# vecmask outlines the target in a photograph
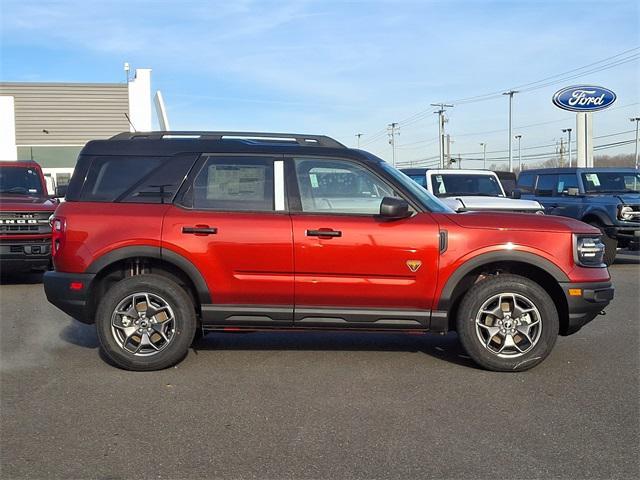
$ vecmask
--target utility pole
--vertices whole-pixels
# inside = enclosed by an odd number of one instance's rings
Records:
[[[561,137],[560,140],[559,151],[558,149],[559,155],[559,162],[558,166],[561,167],[563,167],[564,159],[564,150],[565,152],[564,143],[564,137]]]
[[[522,136],[523,135],[519,134],[514,137],[518,140],[518,168],[519,172],[521,171],[522,167],[521,146],[521,140]]]
[[[566,128],[568,129],[562,129],[563,133],[568,133],[568,166],[571,167],[572,165],[572,161],[571,140],[571,135],[572,129],[570,128]]]
[[[444,156],[444,128],[445,118],[444,113],[446,112],[446,108],[451,108],[454,106],[450,104],[440,103],[438,104],[431,104],[431,106],[439,107],[438,111],[434,111],[439,115],[438,121],[439,129],[439,151],[440,163],[439,168],[443,169],[445,165]]]
[[[486,169],[486,148],[487,144],[484,142],[479,144],[483,147],[483,168]]]
[[[395,139],[396,135],[399,135],[399,127],[397,122],[390,123],[387,128],[389,139],[389,143],[392,147],[392,166],[396,166],[396,152]]]
[[[509,171],[512,172],[513,170],[513,166],[512,143],[512,109],[513,95],[519,91],[511,90],[502,94],[509,96],[509,114],[508,127],[509,133],[508,131],[509,145]]]
[[[451,141],[450,136],[451,135],[447,134],[445,136],[446,140],[445,161],[446,166],[447,164],[447,168],[451,168],[452,161],[451,154]]]
[[[639,131],[638,126],[640,121],[640,117],[635,117],[630,119],[631,122],[635,121],[636,123],[636,132],[635,153],[635,168],[638,169],[639,167],[639,151],[638,147],[639,141]]]
[[[357,138],[357,148],[360,149],[360,140],[363,135],[362,133],[358,133],[355,135]]]

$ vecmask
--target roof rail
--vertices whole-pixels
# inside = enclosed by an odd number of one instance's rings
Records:
[[[230,139],[256,141],[270,140],[293,143],[303,146],[328,147],[331,148],[348,148],[331,137],[320,135],[312,135],[284,133],[242,132],[220,131],[154,131],[152,132],[124,132],[111,137],[110,140],[122,140],[145,139],[155,140],[168,139],[182,139],[217,140]]]

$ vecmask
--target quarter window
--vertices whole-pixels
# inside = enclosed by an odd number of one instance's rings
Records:
[[[274,182],[274,159],[264,158],[236,157],[227,158],[215,157],[209,157],[196,177],[194,181],[191,194],[194,208],[228,211],[274,211],[275,207]]]
[[[377,215],[380,211],[380,205],[384,197],[400,197],[395,191],[372,172],[356,163],[344,160],[320,159],[295,159],[295,165],[303,212]]]

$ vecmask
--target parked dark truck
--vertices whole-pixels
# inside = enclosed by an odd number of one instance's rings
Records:
[[[0,271],[4,273],[23,272],[48,269],[51,262],[51,230],[49,219],[57,205],[57,201],[48,195],[42,170],[35,161],[0,161]]]
[[[618,247],[623,248],[627,247],[637,249],[640,243],[640,171],[632,168],[555,168],[530,170],[520,173],[516,187],[521,190],[523,198],[535,199],[543,205],[547,214],[564,216],[577,219],[594,226],[602,232],[602,239],[606,249],[604,260],[607,265],[613,264]]]

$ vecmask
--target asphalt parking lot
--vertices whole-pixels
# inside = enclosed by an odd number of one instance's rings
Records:
[[[39,275],[5,279],[0,291],[1,478],[330,478],[633,478],[640,474],[640,324],[640,256],[638,252],[621,254],[611,270],[617,295],[607,312],[574,336],[560,338],[550,357],[540,366],[526,373],[502,374],[478,370],[462,352],[455,336],[410,336],[387,334],[209,334],[177,367],[153,373],[133,373],[115,369],[100,358],[94,327],[79,324],[46,302]]]

